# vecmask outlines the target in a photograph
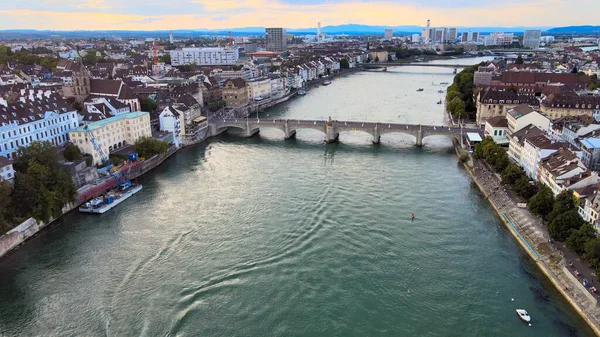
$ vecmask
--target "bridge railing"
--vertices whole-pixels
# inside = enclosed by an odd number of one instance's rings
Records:
[[[423,129],[426,131],[435,131],[466,132],[477,132],[481,130],[477,129],[465,128],[451,126],[427,124],[413,124],[380,122],[364,121],[345,121],[333,120],[332,123],[334,127],[338,127],[342,126],[360,128],[373,128],[376,126],[382,129],[386,128],[403,129],[413,129],[418,128]],[[227,119],[220,119],[214,122],[217,124],[233,124],[242,125],[247,123],[268,125],[274,123],[283,124],[287,123],[291,125],[311,125],[322,125],[328,123],[328,120],[309,120],[287,119],[275,119],[237,118],[239,119],[231,118]]]

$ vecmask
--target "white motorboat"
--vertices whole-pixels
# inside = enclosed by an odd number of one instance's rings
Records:
[[[516,309],[516,311],[520,319],[529,324],[530,327],[531,325],[531,318],[525,309]]]

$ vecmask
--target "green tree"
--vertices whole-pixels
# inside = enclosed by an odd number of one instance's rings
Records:
[[[94,65],[97,61],[98,63],[98,58],[96,55],[97,50],[90,49],[88,50],[87,50],[85,55],[82,58],[83,63],[87,65]]]
[[[586,242],[595,238],[596,236],[594,227],[588,223],[584,223],[580,228],[572,231],[572,232],[566,240],[566,244],[568,248],[573,249],[578,255],[582,256],[585,252],[585,246]]]
[[[528,208],[533,214],[541,217],[545,220],[548,215],[553,209],[554,199],[552,191],[547,186],[543,186],[528,202]]]
[[[170,54],[167,53],[160,56],[158,56],[158,62],[164,62],[166,64],[171,64],[171,59]]]
[[[10,196],[12,191],[12,187],[10,183],[3,179],[0,183],[0,234],[3,234],[10,230],[10,224],[8,220],[9,216],[9,212],[11,208],[11,200]]]
[[[448,91],[446,95],[446,102],[450,102],[455,98],[459,98],[462,102],[462,94],[458,91]]]
[[[462,99],[458,97],[454,97],[447,105],[447,110],[451,113],[454,118],[460,118],[464,116],[465,108],[465,104]]]
[[[75,110],[80,112],[82,111],[82,107],[80,103],[78,101],[75,101],[71,104],[71,108]]]
[[[600,264],[600,238],[596,237],[596,238],[587,241],[584,246],[585,252],[583,255],[583,259],[592,266],[598,271]]]
[[[51,143],[46,141],[44,142],[34,141],[28,146],[19,148],[17,152],[17,157],[12,165],[17,172],[26,172],[30,163],[32,160],[45,165],[49,166],[50,169],[55,170],[58,168],[57,154],[56,149]]]
[[[584,222],[582,218],[578,214],[577,210],[572,210],[561,214],[555,217],[552,221],[548,223],[548,231],[551,237],[552,237],[559,241],[563,241],[567,239],[571,234],[573,230],[580,228]]]
[[[524,176],[523,172],[522,171],[516,164],[512,163],[509,163],[501,175],[502,177],[502,183],[508,185],[513,186],[518,179]]]
[[[531,198],[537,194],[539,190],[537,186],[530,183],[526,176],[524,174],[516,180],[513,186],[514,191],[520,196],[524,199],[529,201]]]
[[[349,69],[350,65],[349,67],[349,60],[346,58],[342,58],[340,61],[340,69]]]
[[[63,156],[67,161],[71,162],[75,162],[81,160],[82,156],[82,154],[80,150],[76,145],[69,143],[65,148],[63,152]]]
[[[546,220],[550,222],[559,215],[567,212],[573,210],[577,210],[577,203],[572,190],[565,190],[556,196],[552,212],[548,216]]]
[[[153,112],[156,110],[157,106],[157,104],[153,99],[149,98],[145,98],[141,100],[141,111],[148,112]]]
[[[168,142],[156,140],[149,137],[144,137],[137,140],[134,145],[137,152],[140,157],[148,158],[156,154],[165,154],[168,149]]]
[[[524,61],[521,54],[519,54],[515,61],[515,64],[524,64]]]
[[[374,60],[375,62],[379,62],[380,61],[378,55],[376,55]]]

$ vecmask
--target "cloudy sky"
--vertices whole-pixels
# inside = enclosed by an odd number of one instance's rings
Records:
[[[1,0],[0,19],[0,29],[109,30],[215,29],[256,26],[281,26],[289,28],[301,28],[314,27],[319,20],[324,26],[352,23],[374,25],[423,25],[427,19],[431,19],[434,26],[554,26],[597,24],[600,10],[600,0],[431,0],[425,1],[407,0],[209,0]]]

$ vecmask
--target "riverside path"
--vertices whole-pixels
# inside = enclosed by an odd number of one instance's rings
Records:
[[[438,125],[405,124],[355,121],[341,121],[329,119],[325,120],[268,119],[259,119],[242,118],[238,119],[225,119],[215,120],[211,125],[211,132],[213,136],[219,134],[230,128],[242,129],[244,137],[251,137],[259,132],[263,128],[273,128],[278,129],[284,132],[284,138],[289,139],[295,137],[297,129],[311,129],[320,131],[325,134],[325,141],[328,143],[337,142],[340,132],[357,131],[365,132],[373,135],[373,144],[378,144],[382,135],[390,133],[400,133],[412,135],[416,138],[416,146],[423,146],[423,139],[428,136],[439,135],[454,137],[462,141],[462,135],[472,132],[479,132],[481,129]]]

